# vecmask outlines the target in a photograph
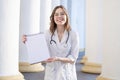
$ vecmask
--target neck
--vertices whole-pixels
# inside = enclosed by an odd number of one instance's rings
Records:
[[[60,33],[64,33],[64,29],[65,31],[64,26],[60,26],[58,27],[57,28],[57,32]]]

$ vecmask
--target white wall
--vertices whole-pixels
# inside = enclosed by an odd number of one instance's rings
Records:
[[[77,32],[78,30],[80,41],[80,49],[81,49],[85,48],[85,1],[83,0],[72,0],[71,5],[71,25],[72,29],[76,30]]]

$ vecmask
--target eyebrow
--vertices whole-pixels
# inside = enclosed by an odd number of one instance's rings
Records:
[[[55,12],[54,14],[62,13],[65,14],[65,12]]]

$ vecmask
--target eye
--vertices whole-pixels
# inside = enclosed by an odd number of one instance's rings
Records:
[[[58,16],[60,14],[56,13],[55,12],[54,16]]]
[[[60,15],[65,15],[65,13],[61,13]]]
[[[55,13],[54,16],[64,16],[66,14],[63,12],[59,13]]]

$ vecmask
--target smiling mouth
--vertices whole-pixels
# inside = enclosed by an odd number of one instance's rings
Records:
[[[58,22],[62,22],[62,20],[57,20]]]
[[[56,21],[61,22],[65,20],[63,19],[60,19]]]

